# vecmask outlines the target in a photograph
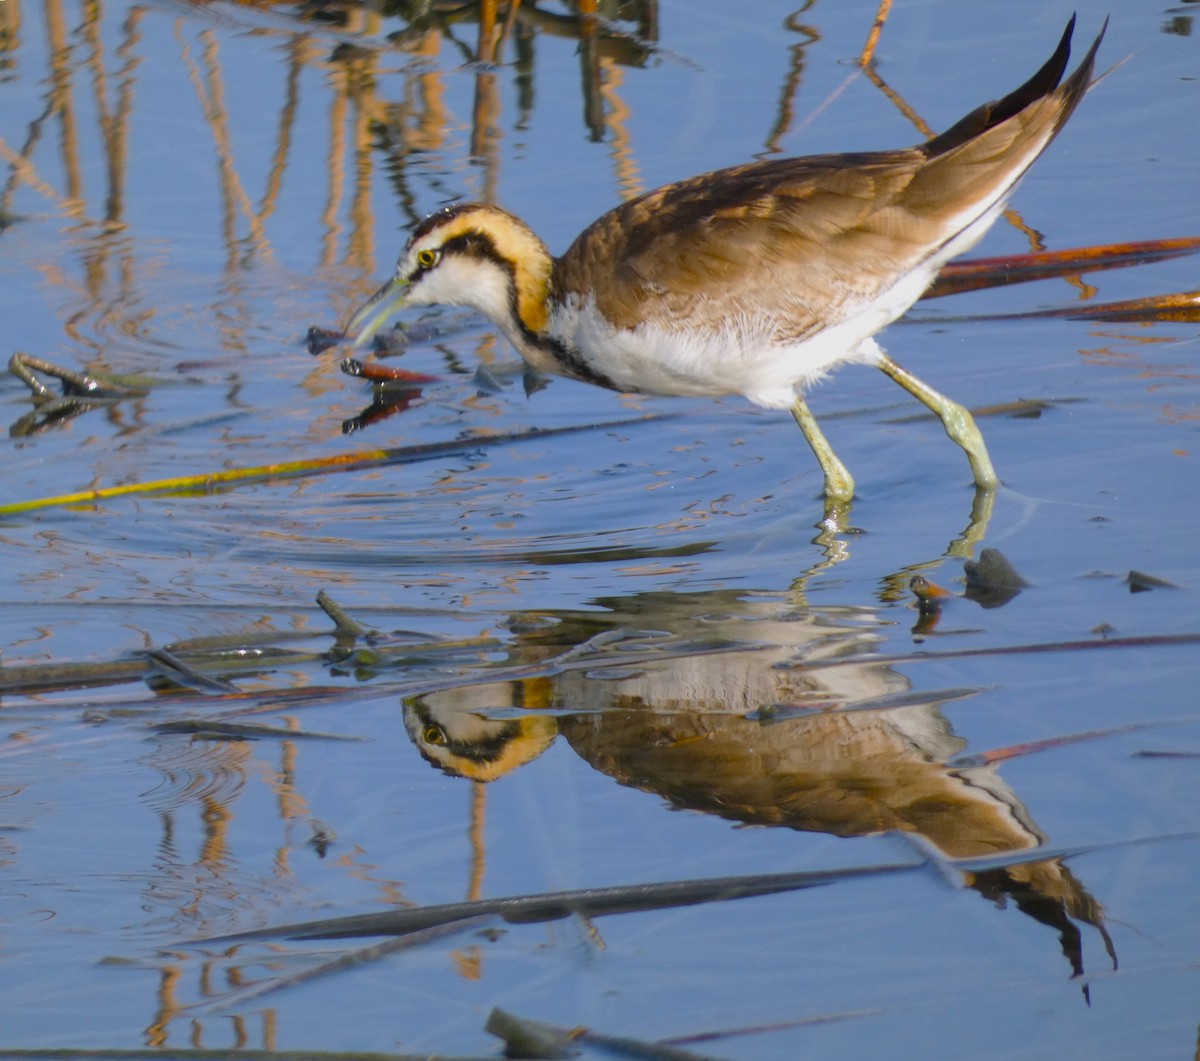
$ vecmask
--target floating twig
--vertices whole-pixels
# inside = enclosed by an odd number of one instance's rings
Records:
[[[625,419],[546,429],[533,429],[486,436],[335,455],[329,457],[292,461],[114,486],[0,505],[0,516],[13,515],[45,508],[87,504],[126,496],[160,494],[210,494],[240,483],[289,478],[421,462],[448,455],[476,452],[519,442],[533,441],[596,430],[615,430],[670,418],[675,414],[649,414]]]
[[[290,987],[301,985],[323,977],[378,961],[396,952],[409,950],[444,937],[482,927],[487,918],[481,917],[444,925],[434,926],[418,932],[359,948],[293,973],[275,976],[249,984],[212,999],[186,1008],[191,1011],[226,1008],[243,1005],[248,1002]]]
[[[546,1059],[562,1059],[577,1056],[573,1044],[579,1043],[597,1046],[607,1053],[639,1061],[715,1061],[708,1055],[700,1055],[663,1041],[650,1041],[624,1036],[615,1036],[598,1032],[583,1026],[568,1028],[511,1014],[497,1007],[493,1008],[484,1029],[505,1042],[505,1056],[511,1058]]]
[[[217,741],[236,741],[272,738],[295,740],[361,741],[369,739],[357,736],[323,732],[296,730],[283,727],[196,718],[187,718],[158,723],[151,727],[155,733],[167,735],[176,734],[190,735],[196,738]]]
[[[888,665],[962,658],[1106,649],[1174,646],[1200,644],[1200,631],[1180,634],[1146,635],[1098,639],[1039,643],[892,654],[856,655],[831,659],[807,660],[797,666],[809,670],[846,666],[860,666],[864,664]]]
[[[973,259],[948,263],[922,297],[928,299],[969,291],[1144,264],[1200,252],[1200,236],[1118,243],[1010,256]]]
[[[304,922],[190,941],[193,946],[276,938],[307,940],[352,938],[364,936],[404,934],[483,915],[498,917],[509,923],[534,923],[559,920],[576,915],[588,917],[680,907],[807,889],[846,880],[908,872],[922,868],[923,862],[915,861],[827,870],[698,879],[585,889],[406,908]]]

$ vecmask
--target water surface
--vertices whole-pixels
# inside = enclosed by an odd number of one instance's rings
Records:
[[[897,146],[921,135],[855,62],[876,12],[870,4],[613,6],[599,31],[563,7],[523,4],[490,62],[480,62],[480,17],[263,7],[10,1],[2,6],[0,306],[8,348],[136,385],[142,394],[43,424],[18,379],[0,381],[4,457],[0,502],[380,449],[463,443],[410,463],[107,500],[0,517],[0,828],[1,1048],[249,1048],[499,1055],[483,1027],[490,1009],[647,1041],[716,1033],[683,1045],[705,1057],[1180,1057],[1196,1050],[1198,655],[1197,327],[1193,321],[1032,318],[1023,314],[1190,290],[1195,258],[928,300],[882,337],[899,362],[977,409],[1004,487],[981,522],[961,452],[880,374],[851,367],[817,390],[811,403],[859,484],[850,534],[821,536],[820,476],[790,418],[741,403],[621,397],[561,379],[527,396],[503,339],[461,310],[414,313],[404,368],[440,377],[387,416],[346,434],[372,393],[303,343],[309,325],[337,326],[389,271],[409,225],[457,197],[489,198],[525,216],[558,252],[598,213],[644,188],[756,156]],[[1191,6],[1121,0],[1080,10],[1080,40],[1112,15],[1100,65],[1126,60],[1090,95],[977,255],[1198,235],[1197,40]],[[934,129],[1021,82],[1050,52],[1070,11],[1052,4],[900,2],[878,46],[878,74]],[[390,939],[194,941],[311,920],[515,895],[843,869],[823,886],[716,902],[515,923],[494,916],[400,950],[363,950]],[[1000,549],[1028,585],[999,608],[957,598],[924,630],[906,583],[917,572],[962,595],[964,559]],[[323,590],[379,638],[337,637],[314,599]],[[213,659],[194,640],[219,637],[247,651]],[[213,724],[273,727],[254,738]],[[306,975],[350,951],[355,963]]]

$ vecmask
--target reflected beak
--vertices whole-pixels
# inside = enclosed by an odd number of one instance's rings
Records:
[[[354,350],[359,350],[368,344],[393,314],[403,306],[407,294],[408,282],[400,277],[394,277],[389,280],[361,307],[356,311],[346,326],[345,331],[346,337],[352,341]]]

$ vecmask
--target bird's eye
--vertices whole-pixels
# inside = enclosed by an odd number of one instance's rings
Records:
[[[446,735],[443,729],[436,724],[430,723],[423,728],[422,738],[426,744],[437,746],[442,745],[446,743]],[[431,251],[427,253],[433,254],[436,260],[436,254]]]
[[[439,256],[438,251],[432,248],[424,248],[417,252],[416,259],[418,266],[424,269],[430,269],[437,263]]]

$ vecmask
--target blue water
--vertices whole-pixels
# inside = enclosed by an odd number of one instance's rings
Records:
[[[526,14],[494,70],[471,63],[475,23],[412,32],[394,15],[333,30],[280,7],[25,3],[1,52],[0,314],[8,347],[76,369],[134,377],[146,393],[4,441],[0,504],[130,483],[461,439],[461,451],[413,464],[247,483],[220,492],[131,496],[0,517],[0,639],[4,664],[107,664],[180,640],[233,634],[310,653],[228,676],[241,698],[127,676],[4,693],[0,723],[0,1048],[192,1046],[499,1054],[483,1026],[490,1009],[642,1039],[721,1033],[688,1048],[710,1057],[1181,1057],[1196,1050],[1198,647],[1162,639],[1200,632],[1197,325],[981,318],[1190,290],[1195,258],[924,302],[881,338],[897,360],[971,407],[1048,400],[1040,417],[980,417],[1003,487],[987,527],[974,526],[967,465],[938,427],[878,373],[851,367],[815,391],[811,404],[859,484],[849,536],[818,541],[820,475],[789,417],[728,402],[626,398],[560,379],[527,397],[504,341],[462,311],[422,311],[403,367],[440,377],[403,411],[347,436],[341,426],[370,404],[370,389],[303,345],[309,325],[336,327],[388,273],[409,225],[451,198],[490,196],[528,219],[556,251],[626,192],[761,155],[893,147],[921,137],[853,63],[875,14],[868,2],[813,7],[661,4],[658,41],[637,65],[604,60],[600,139],[585,125],[579,41]],[[1197,235],[1195,93],[1200,67],[1191,7],[1128,1],[1080,8],[1080,41],[1112,14],[1100,66],[1119,63],[1024,182],[1013,205],[1050,248]],[[304,981],[288,978],[369,941],[186,945],[219,934],[403,906],[658,881],[919,862],[932,850],[950,863],[774,896],[542,924],[493,923]],[[879,47],[879,74],[936,129],[1016,85],[1049,54],[1070,11],[1037,2],[900,2]],[[961,594],[963,554],[999,548],[1030,585],[999,609],[954,599],[931,635],[913,635],[912,572]],[[421,711],[453,732],[520,731],[513,760],[486,786],[433,770],[413,746]],[[386,644],[384,666],[334,664],[320,589],[370,628],[464,645],[411,653]],[[213,716],[357,738],[214,741],[154,730],[155,723]],[[1013,852],[1008,891],[994,892],[951,860]],[[32,409],[24,384],[0,378],[0,417],[12,425]],[[1029,237],[1001,222],[975,254],[1023,254]],[[493,436],[562,428],[577,432],[491,444]],[[1131,569],[1172,584],[1131,594]],[[369,50],[345,60],[334,49],[364,35]]]

